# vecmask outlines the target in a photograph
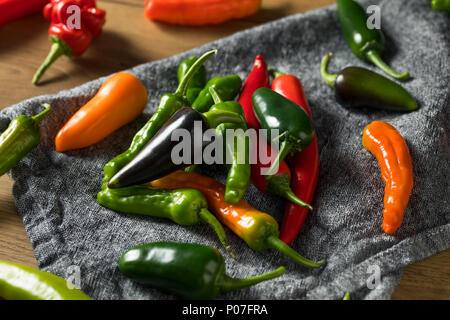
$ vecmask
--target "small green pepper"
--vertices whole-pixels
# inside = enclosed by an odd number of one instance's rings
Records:
[[[76,288],[69,288],[67,280],[46,272],[37,270],[30,267],[0,260],[0,298],[8,300],[91,300],[88,296]]]
[[[215,103],[210,93],[209,88],[213,87],[224,101],[228,101],[233,100],[240,91],[242,85],[242,81],[239,76],[235,75],[231,75],[224,77],[215,77],[208,81],[206,85],[192,104],[192,108],[200,112],[204,112],[208,111],[210,107]]]
[[[285,267],[280,267],[274,271],[245,279],[235,279],[226,275],[224,259],[216,249],[203,245],[190,243],[156,242],[135,247],[127,251],[119,258],[118,265],[120,271],[126,276],[140,283],[157,288],[165,292],[172,293],[186,299],[194,299],[199,300],[214,299],[218,293],[242,289],[283,275],[285,271]]]
[[[227,243],[225,232],[222,226],[212,213],[207,210],[208,205],[206,200],[202,193],[193,189],[189,189],[165,190],[136,185],[134,186],[115,189],[106,188],[97,194],[97,201],[103,206],[116,211],[126,213],[146,215],[156,217],[169,219],[178,224],[184,226],[190,226],[198,223],[202,220],[210,224],[219,237],[219,239],[229,253],[234,256]]]
[[[201,67],[205,61],[209,59],[212,55],[217,53],[217,50],[211,50],[202,55],[191,67],[189,71],[185,75],[174,94],[166,94],[161,97],[158,109],[156,111],[144,126],[136,133],[130,146],[126,151],[109,161],[104,168],[104,176],[102,188],[106,188],[107,183],[113,176],[136,156],[147,143],[167,121],[175,112],[184,107],[191,107],[185,97],[188,86],[192,78]]]
[[[279,152],[265,178],[268,179],[277,172],[279,165],[288,153],[302,152],[313,140],[315,133],[311,119],[303,108],[299,108],[297,104],[274,91],[267,88],[259,88],[252,95],[253,108],[255,115],[259,122],[262,128],[268,130],[267,132],[269,141],[281,141]],[[279,137],[271,137],[271,130],[279,130]]]
[[[432,3],[432,8],[437,11],[445,11],[450,12],[450,0],[433,0]]]
[[[224,160],[230,159],[232,162],[229,168],[226,184],[225,199],[228,203],[235,204],[241,200],[250,184],[251,171],[250,162],[250,141],[249,137],[244,135],[247,129],[247,124],[244,122],[240,124],[234,123],[223,123],[216,128],[216,134],[222,137],[224,144]],[[242,107],[238,102],[232,101],[228,101],[224,102],[213,87],[210,87],[210,92],[214,100],[214,104],[209,111],[218,110],[227,110],[239,114],[245,119],[245,116]],[[240,131],[235,132],[234,144],[226,139],[226,129],[242,129],[242,132]],[[244,154],[240,154],[238,149],[240,145],[244,146]]]
[[[41,139],[41,135],[39,125],[42,120],[47,116],[51,109],[50,105],[46,104],[42,104],[45,110],[38,114],[32,117],[21,115],[12,120],[8,127],[0,136],[0,176],[4,174],[8,171],[40,143]]]
[[[194,76],[188,86],[186,94],[187,101],[192,104],[197,97],[200,92],[206,84],[206,70],[204,66],[201,66],[200,68]],[[191,57],[183,61],[179,66],[177,72],[177,76],[180,84],[186,74],[192,66],[197,60],[197,56],[191,56]]]
[[[409,73],[407,72],[400,74],[393,70],[382,60],[380,56],[385,49],[385,41],[384,36],[378,28],[369,29],[367,25],[368,17],[364,9],[360,4],[353,0],[338,0],[337,5],[339,20],[343,34],[352,52],[358,57],[363,60],[371,62],[390,76],[400,80],[405,80],[409,78]]]

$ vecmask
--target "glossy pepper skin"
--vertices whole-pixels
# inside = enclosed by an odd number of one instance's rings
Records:
[[[192,108],[200,112],[207,112],[214,103],[214,101],[209,90],[211,87],[215,89],[218,94],[224,101],[228,101],[233,100],[240,90],[242,85],[242,81],[239,76],[235,75],[232,75],[224,77],[215,77],[208,81],[206,85],[198,95],[194,102],[192,104]]]
[[[41,139],[40,124],[42,120],[46,117],[51,110],[50,105],[44,103],[43,107],[46,109],[33,117],[29,117],[24,115],[19,116],[12,120],[8,127],[0,136],[0,176],[4,174],[8,171],[40,143]]]
[[[100,36],[105,19],[106,12],[96,7],[95,0],[52,0],[43,9],[44,16],[48,20],[52,22],[48,32],[50,40],[52,44],[49,54],[34,75],[32,81],[33,84],[37,84],[40,79],[45,72],[60,56],[65,55],[69,57],[77,57],[81,55],[86,51],[93,39]],[[79,28],[71,25],[75,23],[72,15],[75,13],[69,8],[76,5],[80,10],[80,23]]]
[[[182,108],[175,113],[164,125],[157,133],[128,164],[121,169],[116,175],[112,177],[108,184],[108,188],[118,188],[145,183],[157,179],[170,173],[178,169],[184,168],[194,163],[196,153],[201,151],[200,158],[202,158],[203,150],[211,141],[204,141],[203,136],[206,130],[217,127],[219,124],[228,122],[233,123],[244,123],[244,119],[237,113],[217,109],[209,111],[203,114],[191,108]],[[190,142],[190,156],[189,163],[174,163],[172,154],[173,150],[180,142],[172,138],[174,131],[179,131],[182,130],[189,134]],[[199,138],[195,133],[196,128],[200,129],[202,138],[200,150],[195,146],[200,142],[195,140]]]
[[[0,260],[0,298],[8,300],[91,300],[88,296],[81,291],[75,288],[69,289],[66,280],[55,275],[25,266],[5,261]]]
[[[301,256],[278,238],[279,231],[277,221],[271,216],[252,207],[244,200],[236,204],[229,204],[224,200],[225,189],[224,185],[211,178],[190,172],[190,173],[179,170],[169,175],[149,183],[152,187],[169,189],[188,188],[199,190],[206,197],[209,207],[220,221],[228,227],[238,236],[246,242],[251,249],[259,251],[271,248],[278,250],[298,264],[311,268],[318,268],[325,264],[325,260],[317,262],[309,260]]]
[[[55,141],[56,150],[60,152],[87,147],[97,143],[121,127],[137,118],[145,108],[147,103],[147,91],[139,79],[129,73],[123,72],[119,72],[108,78],[99,89],[95,96],[76,112],[59,131],[56,136]]]
[[[103,206],[112,210],[125,213],[146,215],[154,217],[169,219],[178,224],[184,226],[191,226],[203,221],[209,224],[214,230],[218,236],[221,242],[230,254],[234,256],[227,243],[225,232],[222,226],[212,214],[207,209],[207,202],[205,198],[199,191],[190,189],[164,190],[140,186],[125,187],[127,188],[112,189],[106,188],[97,194],[97,201]]]
[[[253,14],[257,12],[261,5],[261,0],[229,0],[225,1],[211,0],[147,0],[145,3],[145,14],[148,19],[155,20],[175,24],[187,26],[198,26],[221,23],[231,19],[239,19]]]
[[[312,141],[315,135],[314,127],[310,118],[306,112],[295,103],[272,90],[267,88],[260,88],[253,93],[252,98],[253,106],[255,114],[262,128],[267,130],[269,142],[275,139],[281,141],[279,152],[267,174],[267,178],[270,178],[278,169],[279,164],[289,152],[297,153],[306,149]],[[271,137],[271,130],[279,130],[279,137]]]
[[[244,279],[238,279],[227,276],[224,258],[216,249],[203,245],[190,243],[156,242],[142,245],[129,249],[119,258],[118,267],[121,273],[137,282],[157,288],[165,292],[175,294],[185,299],[204,300],[214,299],[220,293],[241,289],[284,275],[285,267],[280,267],[272,272],[267,273]]]
[[[412,160],[406,143],[403,138],[393,126],[383,121],[374,121],[366,126],[363,132],[362,145],[375,156],[379,163],[381,171],[381,175],[385,185],[384,205],[383,216],[383,229],[386,234],[393,234],[400,227],[409,199],[413,186],[413,175]]]
[[[174,94],[166,94],[161,97],[159,105],[156,111],[148,121],[136,134],[133,139],[129,148],[121,154],[112,159],[105,165],[104,170],[103,189],[110,180],[110,179],[135,157],[158,131],[173,115],[176,112],[183,107],[190,108],[189,104],[185,97],[191,79],[201,67],[205,61],[209,59],[212,55],[216,54],[218,50],[211,50],[202,55],[192,66],[180,83]]]
[[[432,8],[437,11],[443,11],[450,12],[450,0],[433,0],[431,4],[432,4]]]
[[[336,100],[345,107],[350,108],[366,107],[404,112],[414,111],[418,108],[418,104],[414,99],[403,87],[391,80],[367,69],[353,66],[345,68],[336,75],[328,74],[327,70],[328,64],[332,54],[328,53],[322,60],[321,69],[321,74],[322,78],[326,84],[335,89]]]
[[[250,184],[251,167],[250,166],[250,139],[245,134],[247,127],[245,121],[241,123],[223,123],[216,127],[216,135],[222,137],[224,142],[224,154],[225,160],[229,159],[232,160],[229,169],[226,182],[225,199],[228,203],[236,204],[242,199]],[[214,89],[211,86],[210,90],[215,103],[209,111],[220,110],[230,111],[240,115],[244,120],[245,116],[242,107],[238,102],[232,101],[223,101]],[[228,141],[226,138],[226,130],[236,130],[235,135],[234,142]],[[243,154],[240,153],[241,150],[239,146],[243,146]],[[229,164],[226,160],[225,163]],[[237,130],[242,129],[242,131]]]
[[[382,61],[381,56],[385,49],[385,41],[384,36],[380,30],[376,28],[370,29],[367,26],[368,17],[364,9],[360,4],[353,0],[338,0],[337,3],[338,16],[342,32],[352,52],[359,58],[372,63],[389,75],[399,80],[407,80],[409,77],[409,73],[407,72],[401,74],[393,70],[386,64]]]
[[[309,146],[303,151],[294,155],[289,160],[292,172],[292,177],[291,184],[292,190],[296,197],[303,199],[308,203],[312,202],[315,190],[317,185],[319,172],[319,155],[318,150],[317,135],[315,135],[313,140]],[[295,76],[278,72],[274,72],[274,79],[271,85],[271,89],[289,99],[297,104],[307,112],[308,116],[312,119],[312,114],[302,85],[299,79]],[[295,240],[299,233],[308,214],[308,208],[299,205],[289,201],[286,206],[280,233],[280,240],[288,244]]]
[[[0,3],[0,28],[5,25],[11,22],[21,19],[41,10],[50,0],[2,0]]]
[[[195,101],[200,92],[206,84],[206,70],[204,66],[201,66],[190,82],[186,93],[186,97],[187,101],[191,104]],[[180,84],[183,78],[189,70],[192,65],[197,61],[197,56],[192,56],[185,60],[178,66],[177,74],[178,81]]]

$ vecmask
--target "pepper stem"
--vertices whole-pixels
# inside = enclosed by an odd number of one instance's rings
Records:
[[[177,89],[174,94],[180,96],[186,96],[187,90],[190,82],[193,77],[201,67],[205,61],[209,59],[212,55],[217,53],[219,51],[217,50],[212,50],[205,53],[199,58],[195,61],[193,65],[190,67],[188,71],[181,80]]]
[[[289,201],[294,203],[300,206],[308,208],[309,210],[313,210],[312,206],[298,198],[293,192],[290,186],[289,174],[285,173],[283,174],[270,176],[266,178],[268,183],[265,189],[269,193],[283,197]]]
[[[208,123],[211,128],[215,128],[219,125],[223,123],[232,123],[243,124],[245,120],[244,120],[242,116],[234,112],[227,111],[223,110],[211,110],[202,114]]]
[[[266,241],[269,247],[273,248],[279,251],[290,258],[295,262],[303,266],[310,268],[318,268],[324,265],[327,261],[323,260],[316,262],[305,258],[300,255],[286,244],[278,238],[274,236],[269,236]]]
[[[249,287],[264,281],[270,280],[279,277],[285,273],[285,267],[282,266],[273,271],[248,278],[240,279],[232,278],[225,274],[222,275],[222,280],[219,285],[221,292],[225,292],[237,290]]]
[[[209,87],[209,91],[212,97],[215,104],[223,103],[224,102],[221,98],[217,92],[213,87]]]
[[[199,217],[204,221],[210,225],[214,230],[218,236],[220,241],[225,248],[228,253],[236,260],[236,256],[229,246],[227,241],[225,232],[222,226],[215,216],[205,208],[201,208],[199,213]]]
[[[343,300],[350,300],[350,292],[346,292],[344,298],[343,296]]]
[[[333,54],[330,52],[322,58],[321,66],[320,71],[322,80],[329,86],[332,88],[334,88],[334,84],[337,77],[337,75],[335,74],[329,74],[327,71],[329,61]]]
[[[42,104],[42,107],[46,108],[43,111],[36,115],[32,117],[32,119],[35,123],[37,125],[46,117],[51,110],[51,106],[50,105],[46,103],[47,104]]]
[[[405,80],[409,79],[409,73],[407,72],[402,73],[402,74],[398,73],[388,66],[380,57],[378,52],[373,50],[369,50],[366,54],[367,59],[369,60],[379,68],[387,74],[396,79],[401,80]]]
[[[270,168],[266,174],[266,179],[268,179],[272,176],[278,171],[280,163],[281,163],[290,151],[292,149],[292,145],[289,141],[285,140],[281,143],[281,145],[280,150]]]
[[[285,73],[279,71],[269,66],[268,69],[267,67],[269,73],[274,79],[280,76],[285,75]]]
[[[44,61],[38,69],[34,75],[32,81],[33,84],[37,84],[37,83],[45,72],[60,56],[65,55],[72,57],[73,53],[71,49],[63,40],[56,36],[51,35],[49,39],[52,43],[49,53]]]

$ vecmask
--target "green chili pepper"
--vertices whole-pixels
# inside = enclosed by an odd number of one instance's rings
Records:
[[[42,104],[45,110],[38,114],[32,117],[21,115],[12,120],[8,127],[0,136],[0,176],[7,172],[41,142],[41,135],[39,125],[42,120],[47,116],[51,109],[50,105],[46,104]]]
[[[321,74],[322,78],[326,84],[335,89],[335,95],[338,102],[346,107],[368,107],[399,111],[413,111],[418,108],[418,104],[414,99],[403,87],[391,80],[367,69],[353,66],[347,67],[336,75],[329,74],[327,71],[328,64],[332,54],[328,53],[322,60],[321,69]]]
[[[433,0],[432,3],[432,8],[437,11],[445,11],[450,12],[450,0]]]
[[[229,253],[234,257],[227,243],[225,232],[222,226],[212,213],[207,210],[208,205],[206,200],[202,193],[193,189],[164,190],[142,186],[133,186],[129,187],[114,189],[106,188],[97,194],[97,201],[103,206],[116,211],[126,213],[146,215],[156,217],[169,219],[178,224],[184,226],[190,226],[198,223],[202,220],[210,224],[218,236],[221,242]]]
[[[187,101],[192,104],[200,92],[206,84],[206,70],[204,66],[201,66],[200,68],[194,76],[188,86],[186,94]],[[191,57],[183,61],[179,66],[177,73],[178,81],[180,83],[193,64],[197,61],[197,56],[191,56]]]
[[[223,123],[216,128],[216,134],[222,136],[224,144],[224,159],[232,160],[228,173],[226,184],[225,199],[228,203],[235,204],[241,200],[250,184],[251,169],[250,164],[250,139],[245,134],[247,127],[246,122],[240,124],[234,123]],[[245,119],[245,116],[242,107],[238,102],[232,101],[228,101],[224,102],[213,87],[209,88],[215,104],[211,107],[210,111],[215,110],[227,110],[239,114]],[[234,142],[226,140],[226,129],[242,129],[242,131],[235,131]],[[238,150],[240,146],[244,146],[242,150]],[[245,151],[242,155],[237,151]]]
[[[254,113],[262,128],[268,130],[268,137],[269,141],[273,141],[277,140],[281,142],[279,152],[266,176],[267,179],[277,172],[279,165],[288,153],[294,153],[303,151],[312,142],[315,133],[312,122],[310,118],[304,109],[299,107],[296,103],[284,97],[271,89],[265,88],[259,88],[253,93],[252,98]],[[277,137],[271,137],[271,130],[279,130],[280,135]]]
[[[191,67],[182,80],[174,94],[166,94],[161,97],[158,109],[143,127],[136,133],[130,146],[125,152],[117,156],[106,164],[104,168],[104,176],[102,188],[106,188],[108,181],[121,169],[134,158],[147,143],[175,112],[184,107],[191,107],[185,97],[188,86],[192,78],[210,56],[217,53],[217,50],[211,50],[202,55]]]
[[[380,56],[385,49],[385,40],[381,30],[376,28],[370,29],[367,26],[368,17],[364,9],[360,4],[353,0],[338,0],[337,5],[339,20],[343,34],[350,48],[355,55],[361,59],[371,62],[390,76],[400,80],[405,80],[409,78],[408,71],[402,74],[398,73],[392,69],[384,62],[382,60]]]
[[[166,292],[175,294],[186,299],[214,299],[218,293],[242,289],[283,275],[285,271],[285,267],[280,267],[274,271],[249,278],[237,279],[229,277],[225,272],[225,260],[216,249],[204,245],[188,243],[156,242],[135,247],[125,252],[118,261],[119,270],[126,276],[140,283],[154,287]]]
[[[30,267],[0,260],[0,298],[11,300],[91,300],[88,296],[76,288],[69,288],[67,280],[46,272],[37,270]]]
[[[214,88],[222,99],[226,101],[233,100],[240,91],[242,85],[242,81],[239,76],[235,75],[231,75],[224,77],[215,77],[208,81],[206,85],[192,104],[192,108],[200,112],[204,112],[208,111],[210,107],[214,104],[214,101],[209,90],[210,86]]]

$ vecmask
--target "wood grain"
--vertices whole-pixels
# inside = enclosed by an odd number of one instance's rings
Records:
[[[45,74],[39,87],[31,85],[31,77],[48,52],[49,44],[47,37],[48,22],[39,14],[27,18],[10,24],[0,29],[0,109],[38,95],[53,93],[76,86],[99,77],[143,63],[160,59],[176,54],[242,30],[292,14],[303,12],[333,3],[335,0],[263,0],[262,9],[254,16],[241,20],[231,21],[222,25],[202,27],[182,27],[148,21],[143,15],[142,0],[97,0],[98,6],[107,10],[107,22],[102,36],[94,42],[87,52],[81,58],[70,61],[66,56],[56,62]],[[403,279],[393,295],[392,299],[450,299],[450,249],[427,259],[409,266],[404,271]],[[18,216],[11,191],[12,181],[6,175],[0,178],[0,259],[37,267],[33,252],[20,217]]]

